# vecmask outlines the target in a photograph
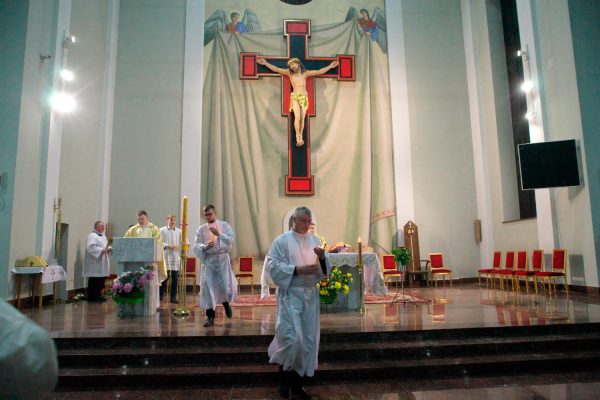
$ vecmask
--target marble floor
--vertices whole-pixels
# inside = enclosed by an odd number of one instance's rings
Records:
[[[366,304],[366,313],[344,312],[329,309],[321,313],[321,333],[424,330],[582,323],[600,322],[600,297],[574,293],[555,296],[516,293],[482,288],[474,284],[463,284],[448,288],[412,288],[410,294],[431,300],[426,303]],[[342,381],[324,384],[314,384],[309,387],[315,399],[426,400],[512,399],[522,400],[596,399],[600,397],[600,375],[599,371],[529,374],[525,371],[513,371],[505,376],[448,378],[435,380],[391,378],[353,382]],[[171,316],[174,305],[164,301],[157,316],[126,319],[116,317],[116,307],[112,299],[102,303],[77,302],[22,309],[24,313],[44,327],[56,338],[133,336],[274,335],[275,306],[247,306],[233,307],[233,319],[225,318],[222,307],[217,308],[217,322],[214,328],[203,328],[204,310],[196,306],[197,298],[190,295],[188,301],[191,317],[181,320]],[[238,385],[233,383],[229,386],[173,389],[82,391],[56,391],[44,400],[160,399],[278,399],[277,391],[272,387]]]
[[[330,307],[321,311],[321,333],[396,331],[539,325],[600,322],[600,297],[573,293],[567,294],[558,292],[558,296],[539,295],[487,289],[476,284],[463,284],[448,288],[412,288],[409,293],[431,301],[423,303],[366,304],[366,313],[342,311]],[[56,338],[85,337],[148,336],[249,335],[270,335],[274,334],[275,306],[247,306],[233,307],[233,318],[227,320],[221,306],[217,307],[216,327],[207,329],[202,327],[205,311],[196,305],[198,298],[189,294],[186,300],[192,315],[184,320],[170,316],[176,306],[164,300],[158,313],[151,317],[119,318],[116,314],[116,304],[111,300],[100,303],[80,301],[66,304],[46,305],[42,308],[25,308],[20,310],[46,329]]]

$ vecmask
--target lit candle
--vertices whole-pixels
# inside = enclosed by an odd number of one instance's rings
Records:
[[[358,265],[361,266],[362,266],[362,243],[360,237],[358,239],[358,245],[357,243],[358,251]]]
[[[187,243],[187,216],[188,202],[188,198],[189,197],[185,196],[183,198],[182,213],[181,228],[182,226],[181,233],[181,238],[182,246],[185,246],[185,243]]]

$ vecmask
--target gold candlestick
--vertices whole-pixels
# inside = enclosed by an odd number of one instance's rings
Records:
[[[187,237],[187,215],[188,199],[186,195],[183,198],[182,210],[181,229],[181,235],[180,267],[182,274],[178,283],[179,301],[179,307],[173,311],[173,316],[183,318],[190,316],[190,312],[186,307],[186,287],[187,255],[188,250]]]
[[[366,311],[364,304],[364,287],[363,280],[364,282],[363,273],[362,247],[361,239],[359,237],[358,242],[358,261],[357,259],[358,267],[359,291],[359,306],[357,310],[360,314],[364,314]]]

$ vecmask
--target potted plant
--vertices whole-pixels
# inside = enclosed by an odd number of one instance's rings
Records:
[[[404,267],[411,261],[411,256],[410,251],[408,248],[404,247],[400,247],[398,248],[394,248],[390,251],[394,256],[394,260],[398,265],[398,263]]]

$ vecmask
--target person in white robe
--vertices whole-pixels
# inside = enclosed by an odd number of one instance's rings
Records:
[[[303,388],[301,379],[305,376],[312,377],[318,365],[318,355],[320,335],[320,308],[318,292],[316,284],[326,273],[325,251],[318,237],[307,233],[311,222],[311,211],[305,207],[299,207],[294,211],[292,230],[280,235],[274,240],[268,253],[266,268],[277,287],[277,312],[274,338],[268,349],[269,362],[280,366],[280,377],[279,394],[285,398],[289,398],[293,392],[303,398],[310,399],[310,394]]]
[[[167,225],[161,228],[160,229],[162,240],[166,267],[168,275],[167,280],[163,281],[160,288],[160,300],[162,300],[164,292],[170,281],[170,302],[177,304],[178,302],[177,298],[178,276],[180,267],[181,235],[181,229],[176,226],[176,216],[171,214],[167,216]]]
[[[228,223],[217,219],[216,208],[212,205],[206,205],[202,210],[207,223],[197,228],[194,248],[194,252],[201,261],[202,265],[200,284],[201,288],[200,297],[200,306],[206,310],[206,320],[204,327],[214,326],[216,304],[222,303],[227,317],[231,319],[232,311],[229,303],[235,301],[237,294],[237,282],[231,266],[229,255],[235,236],[233,229]]]
[[[162,240],[159,228],[148,220],[148,214],[144,209],[137,212],[137,219],[138,223],[129,228],[123,237],[138,238],[153,238],[157,241],[160,248],[162,248]],[[159,293],[159,288],[162,282],[166,279],[167,275],[163,253],[163,260],[153,265],[154,269],[154,276],[147,289],[148,293],[148,297],[145,301],[152,305],[151,312],[153,315],[160,306]]]
[[[112,252],[112,248],[108,244],[108,238],[104,235],[105,225],[101,220],[94,223],[94,231],[88,235],[86,239],[85,253],[82,274],[84,278],[88,277],[87,294],[87,301],[98,301],[102,300],[101,296],[101,292],[105,286],[105,280],[110,274],[110,265],[109,256]]]
[[[53,341],[48,332],[41,327],[4,300],[0,298],[0,399],[8,399],[31,400],[44,399],[53,391],[58,379],[58,363],[56,349]]]

